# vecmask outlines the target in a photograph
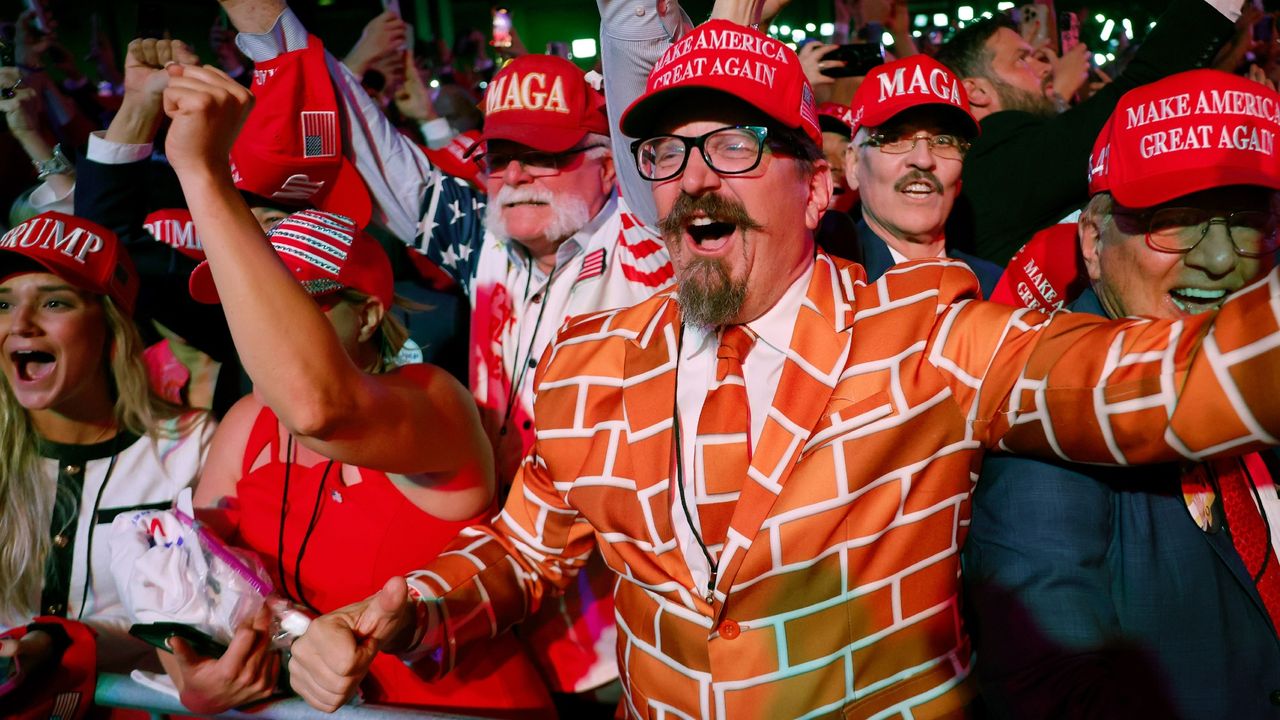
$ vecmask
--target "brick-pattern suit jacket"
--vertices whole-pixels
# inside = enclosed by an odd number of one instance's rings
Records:
[[[633,307],[579,318],[567,324],[539,368],[536,442],[505,508],[491,526],[468,529],[428,569],[410,575],[411,584],[437,596],[444,643],[434,657],[447,670],[458,644],[487,638],[521,619],[545,594],[564,584],[595,545],[619,577],[615,592],[625,709],[636,718],[936,717],[962,714],[973,693],[968,682],[971,655],[958,608],[958,555],[969,519],[969,497],[985,450],[997,447],[1088,462],[1143,463],[1258,448],[1280,430],[1279,286],[1275,274],[1230,300],[1217,316],[1170,322],[1135,319],[1110,322],[1091,315],[1046,315],[973,300],[979,289],[973,273],[957,260],[918,261],[891,268],[877,284],[863,285],[861,267],[819,253],[780,381],[732,522],[714,599],[709,605],[694,586],[673,532],[672,425],[681,315],[670,291]]]

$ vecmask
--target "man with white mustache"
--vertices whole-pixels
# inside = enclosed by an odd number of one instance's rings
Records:
[[[534,367],[568,317],[636,304],[671,282],[672,271],[667,252],[656,233],[633,215],[617,189],[605,100],[573,62],[549,55],[525,55],[507,63],[489,84],[484,102],[485,120],[481,141],[470,153],[486,177],[484,194],[434,167],[421,149],[396,130],[360,87],[359,80],[330,57],[329,66],[341,103],[341,122],[350,135],[350,155],[373,199],[373,218],[452,278],[468,296],[471,305],[469,383],[494,449],[498,483],[503,496],[533,439]],[[595,563],[566,595],[563,603],[544,603],[543,613],[525,626],[529,645],[553,692],[573,695],[607,687],[617,677],[610,575]],[[307,31],[283,0],[222,1],[239,34],[237,45],[258,64],[307,46]],[[603,698],[611,715],[613,699]]]
[[[950,70],[925,55],[916,55],[876,67],[859,87],[851,104],[854,134],[844,155],[845,173],[849,187],[860,193],[862,218],[857,224],[857,239],[869,283],[878,279],[893,265],[918,258],[949,257],[964,261],[978,276],[984,297],[989,297],[1003,270],[990,262],[947,246],[944,227],[961,187],[961,169],[970,141],[979,134],[979,125],[970,113],[964,87]]]

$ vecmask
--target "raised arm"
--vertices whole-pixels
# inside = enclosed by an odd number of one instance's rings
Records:
[[[478,413],[465,389],[444,372],[430,367],[423,373],[392,372],[373,376],[355,365],[322,312],[281,263],[234,186],[226,159],[235,135],[252,102],[249,92],[216,68],[170,66],[171,79],[163,100],[172,121],[165,147],[190,205],[240,357],[260,396],[301,443],[334,460],[401,474],[439,473],[444,485],[460,490],[492,488],[490,451],[479,426]]]

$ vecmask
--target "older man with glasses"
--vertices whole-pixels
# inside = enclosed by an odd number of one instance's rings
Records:
[[[877,67],[870,72],[855,94],[851,106],[854,134],[845,154],[845,176],[850,187],[860,193],[862,218],[856,226],[862,261],[870,282],[878,279],[892,266],[908,260],[946,256],[964,261],[979,278],[984,297],[989,296],[1003,272],[997,265],[947,245],[944,227],[961,188],[961,171],[966,151],[981,129],[970,113],[963,83],[948,69],[926,55],[916,55]]]
[[[1275,549],[1280,532],[1274,449],[1239,457],[1122,469],[996,456],[985,462],[974,497],[970,535],[962,557],[981,683],[994,717],[1130,718],[1135,717],[1258,718],[1274,715],[1280,699],[1280,560]],[[1070,306],[1073,311],[1116,318],[1140,315],[1190,323],[1193,317],[1217,311],[1230,296],[1263,276],[1274,266],[1280,162],[1273,144],[1280,127],[1280,95],[1258,84],[1217,71],[1201,70],[1176,75],[1126,94],[1094,147],[1090,178],[1091,199],[1079,221],[1080,247],[1092,287]],[[1164,354],[1134,359],[1131,368],[1174,361]],[[1200,352],[1216,357],[1225,349],[1208,343]],[[1182,402],[1195,409],[1198,395],[1184,393]],[[1165,411],[1149,405],[1153,421]],[[1223,420],[1206,413],[1206,426]]]

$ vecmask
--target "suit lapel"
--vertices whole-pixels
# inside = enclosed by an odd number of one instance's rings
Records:
[[[642,503],[650,508],[654,534],[659,542],[670,539],[674,543],[674,531],[671,520],[671,484],[675,476],[672,443],[672,424],[675,408],[676,374],[679,349],[680,320],[677,303],[669,293],[662,306],[647,325],[627,345],[625,350],[622,398],[629,442],[623,446],[631,458],[631,471],[636,483],[636,491]],[[658,552],[658,560],[670,576],[685,587],[693,587],[692,577],[680,551]],[[646,446],[642,454],[631,452],[642,440]]]
[[[727,593],[747,551],[794,469],[806,440],[829,401],[847,359],[851,336],[845,331],[852,322],[852,307],[848,294],[852,280],[826,254],[819,252],[805,299],[799,312],[783,371],[732,520],[729,541],[720,561],[722,565],[717,585],[721,593]],[[718,618],[724,607],[717,601],[715,613]],[[800,428],[799,435],[788,428]]]

